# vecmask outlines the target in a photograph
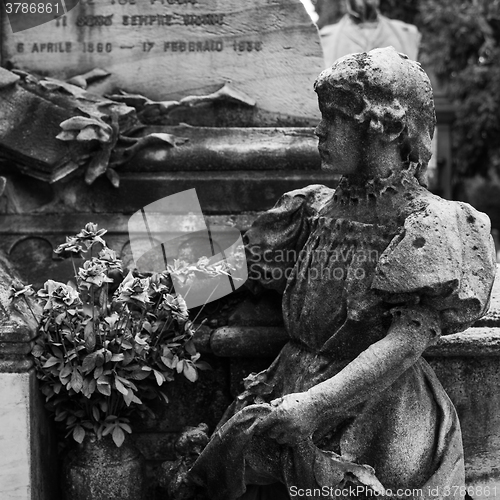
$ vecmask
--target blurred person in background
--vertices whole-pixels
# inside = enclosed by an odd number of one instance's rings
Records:
[[[345,0],[345,8],[346,12],[337,23],[324,26],[320,29],[321,42],[325,61],[325,67],[330,67],[339,57],[349,54],[369,51],[375,48],[380,48],[392,46],[399,52],[406,54],[412,61],[417,59],[421,35],[415,26],[398,20],[390,19],[380,14],[379,7],[379,0]]]

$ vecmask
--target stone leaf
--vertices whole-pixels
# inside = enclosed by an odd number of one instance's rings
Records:
[[[316,479],[320,485],[332,486],[333,479],[340,479],[339,484],[343,481],[349,480],[372,489],[376,496],[385,495],[385,489],[376,476],[373,468],[367,465],[360,465],[345,459],[341,456],[329,451],[324,451],[317,448],[311,442],[310,446],[314,448],[315,461],[314,466],[314,472]]]
[[[86,89],[88,85],[95,81],[105,78],[111,75],[111,73],[107,71],[100,68],[96,68],[92,70],[80,75],[76,75],[68,80],[67,79],[67,83],[78,86],[84,89]]]
[[[247,105],[252,107],[256,105],[256,101],[252,98],[244,93],[234,88],[227,83],[217,91],[211,94],[199,96],[188,96],[180,100],[180,105],[195,106],[201,104],[222,101],[233,102]]]
[[[3,88],[14,84],[21,79],[20,78],[17,74],[16,74],[10,71],[0,68],[0,88]]]

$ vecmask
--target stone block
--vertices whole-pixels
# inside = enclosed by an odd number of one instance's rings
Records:
[[[65,79],[99,68],[106,69],[111,75],[96,81],[91,87],[94,92],[107,93],[118,87],[132,93],[144,94],[157,101],[176,101],[190,95],[206,95],[218,90],[229,80],[234,88],[256,102],[256,109],[262,111],[261,122],[271,112],[270,122],[314,118],[318,116],[315,96],[312,87],[315,78],[323,67],[322,54],[317,30],[299,0],[256,0],[243,4],[237,0],[154,0],[146,2],[125,0],[118,2],[81,2],[64,16],[21,32],[13,33],[6,15],[3,20],[3,64],[10,64],[18,68]]]
[[[30,371],[23,373],[0,373],[0,426],[2,430],[0,438],[0,498],[4,500],[57,500],[59,496],[57,474],[57,456],[50,425],[45,416],[41,399],[34,372]]]
[[[497,346],[497,356],[457,357],[435,357],[429,360],[444,387],[457,410],[461,425],[466,465],[466,477],[467,485],[477,488],[488,486],[493,489],[490,496],[494,497],[493,487],[497,487],[496,494],[500,494],[500,394],[498,390],[500,386],[500,368],[499,357],[500,351]],[[487,495],[476,494],[476,499]]]
[[[139,450],[148,461],[158,461],[175,460],[175,443],[179,435],[178,433],[164,433],[153,431],[155,432],[134,432],[132,435],[133,439]]]

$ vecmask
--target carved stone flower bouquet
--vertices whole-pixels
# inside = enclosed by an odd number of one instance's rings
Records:
[[[131,433],[130,418],[136,412],[147,411],[146,401],[155,398],[168,399],[162,388],[178,374],[193,382],[197,379],[199,371],[209,367],[202,361],[193,341],[194,329],[183,298],[174,292],[171,276],[175,269],[169,268],[162,273],[145,276],[129,273],[123,278],[122,263],[101,237],[106,231],[89,222],[82,231],[58,247],[56,252],[65,257],[85,257],[83,264],[78,269],[74,264],[75,278],[66,284],[49,280],[36,294],[36,302],[26,296],[34,293],[30,287],[13,286],[13,297],[27,302],[39,324],[39,334],[32,352],[41,389],[46,398],[48,408],[56,421],[64,424],[67,437],[71,436],[80,444],[87,435],[99,439],[110,434],[116,446],[121,447],[127,433]],[[226,272],[220,267],[216,270],[191,265],[189,269],[212,274]],[[185,271],[177,261],[178,271]]]

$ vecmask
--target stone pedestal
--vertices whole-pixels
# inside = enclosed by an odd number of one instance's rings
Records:
[[[35,322],[28,315],[29,311],[26,305],[21,304],[14,306],[9,298],[9,287],[15,275],[4,257],[0,254],[0,443],[0,499],[5,500],[55,500],[59,499],[57,476],[57,457],[50,426],[46,419],[41,395],[38,389],[32,361],[29,356],[35,332]]]

